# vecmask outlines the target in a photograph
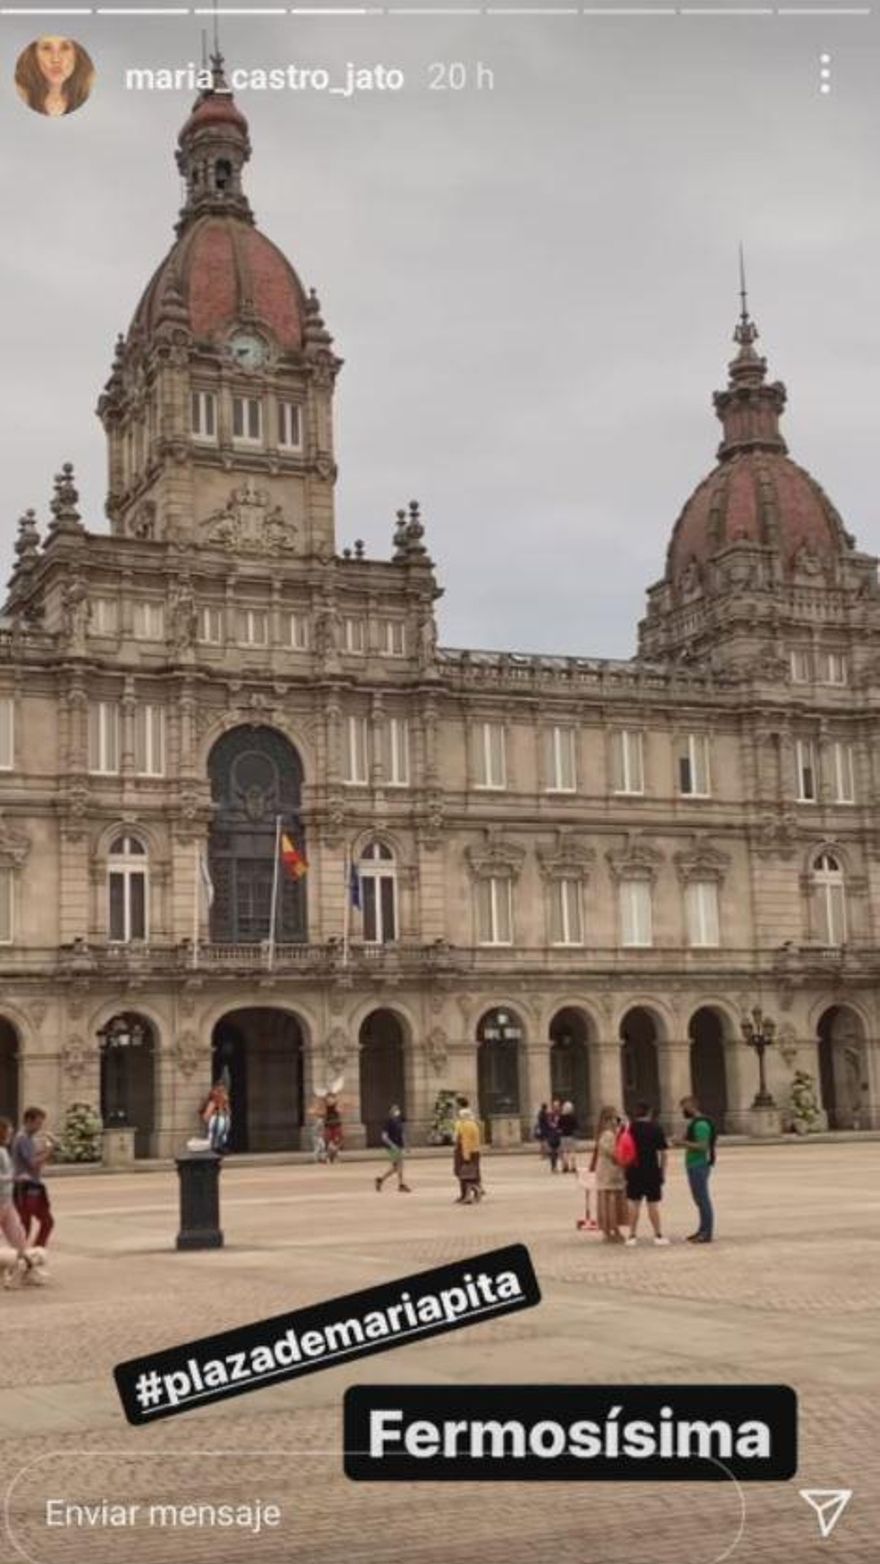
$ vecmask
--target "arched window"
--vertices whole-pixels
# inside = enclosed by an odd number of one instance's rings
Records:
[[[215,893],[210,915],[211,939],[216,943],[259,944],[269,938],[272,915],[276,841],[279,816],[282,831],[292,834],[305,857],[307,846],[299,817],[303,771],[299,755],[285,737],[271,728],[239,727],[222,736],[212,749],[208,765],[215,811],[209,834],[209,866]],[[278,877],[274,935],[280,944],[307,940],[307,882],[285,873]]]
[[[382,944],[392,942],[397,938],[397,907],[396,868],[393,853],[383,842],[371,841],[361,855],[359,867],[361,882],[363,925],[363,938],[366,943]]]
[[[123,833],[112,842],[108,858],[108,872],[109,938],[111,942],[124,943],[147,940],[148,934],[148,858],[145,846],[137,837]]]
[[[845,943],[847,934],[845,881],[842,867],[838,859],[833,853],[824,850],[814,860],[813,873],[818,905],[817,927],[819,939],[827,946],[839,946]]]

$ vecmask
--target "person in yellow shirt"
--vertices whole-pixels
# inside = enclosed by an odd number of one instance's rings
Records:
[[[459,1181],[460,1193],[456,1203],[475,1203],[482,1199],[483,1193],[481,1179],[480,1158],[481,1138],[479,1125],[475,1119],[466,1098],[458,1098],[458,1115],[455,1125],[454,1156],[454,1172]]]

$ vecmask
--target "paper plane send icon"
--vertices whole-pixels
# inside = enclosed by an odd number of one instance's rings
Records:
[[[824,1540],[829,1537],[853,1495],[853,1489],[836,1489],[834,1490],[799,1490],[801,1496],[816,1513],[821,1536]]]

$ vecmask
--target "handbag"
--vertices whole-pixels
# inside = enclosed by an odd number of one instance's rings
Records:
[[[638,1160],[638,1151],[635,1139],[629,1126],[625,1126],[619,1131],[615,1145],[615,1159],[619,1166],[626,1168],[634,1166]]]

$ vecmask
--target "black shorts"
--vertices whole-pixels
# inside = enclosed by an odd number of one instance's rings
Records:
[[[662,1180],[659,1170],[655,1172],[648,1169],[643,1170],[636,1167],[626,1170],[626,1191],[628,1199],[632,1201],[639,1201],[644,1199],[651,1203],[658,1203],[662,1197]]]

